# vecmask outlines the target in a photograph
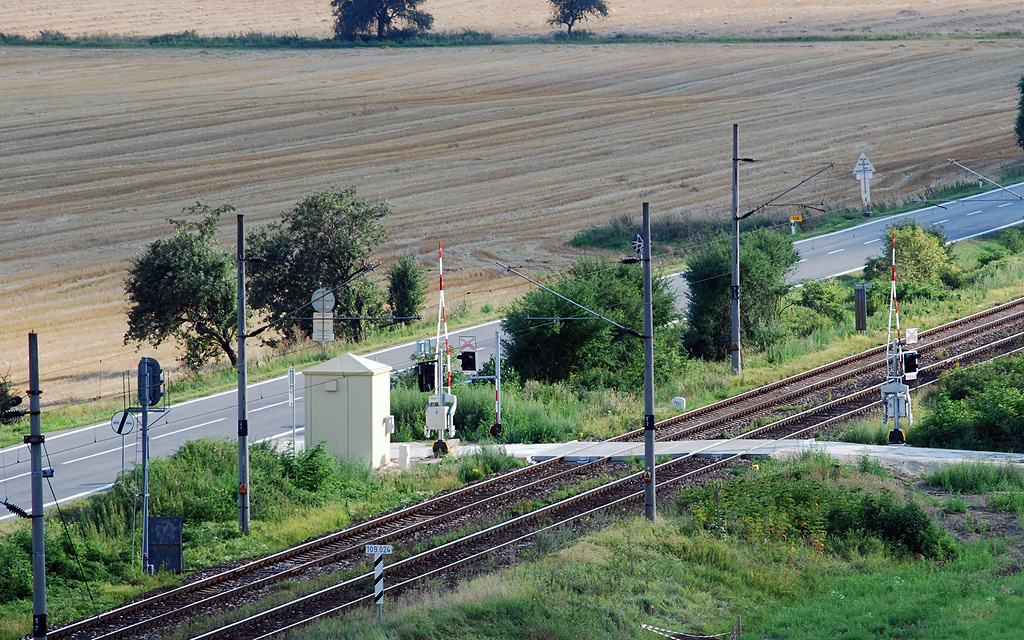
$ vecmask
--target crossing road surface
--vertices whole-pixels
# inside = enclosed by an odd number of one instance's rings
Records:
[[[123,438],[114,433],[108,422],[86,427],[46,434],[44,466],[53,467],[52,490],[61,503],[108,489],[121,469],[131,469],[140,454],[139,429]],[[166,413],[151,415],[151,456],[168,456],[189,439],[203,437],[235,440],[237,436],[237,392],[231,391],[173,405]],[[894,216],[867,220],[856,227],[796,242],[802,258],[791,279],[823,278],[859,271],[867,257],[881,253],[884,229]],[[898,215],[915,218],[926,225],[942,225],[952,243],[1024,223],[1024,201],[1010,192],[999,190]],[[287,375],[251,385],[247,394],[250,443],[291,437],[293,426]],[[26,445],[17,445],[0,450],[0,495],[23,508],[30,508],[29,453]],[[493,352],[498,321],[452,332],[452,340],[457,347],[459,335],[475,335],[481,360],[486,361]],[[410,343],[364,355],[399,369],[408,367],[416,344]],[[303,380],[300,372],[296,377],[295,429],[301,434],[304,420]],[[676,273],[670,286],[680,295],[680,304],[685,304],[685,281]],[[47,508],[53,504],[53,497],[45,486]],[[1009,188],[1020,193],[1024,183]],[[45,336],[41,336],[40,348],[45,350]],[[13,514],[0,516],[0,520],[10,518]]]

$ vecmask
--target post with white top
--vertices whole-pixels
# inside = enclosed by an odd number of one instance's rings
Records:
[[[369,544],[365,546],[365,554],[374,556],[374,601],[378,608],[378,622],[382,625],[382,608],[384,587],[383,583],[384,555],[391,555],[393,552],[393,545],[379,545]]]
[[[292,436],[292,447],[293,453],[297,453],[296,429],[295,406],[295,385],[296,379],[294,366],[290,366],[288,375],[289,383],[289,398],[288,403],[291,408]]]

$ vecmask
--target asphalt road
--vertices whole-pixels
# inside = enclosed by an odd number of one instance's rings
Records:
[[[122,439],[107,422],[86,427],[46,434],[44,466],[53,468],[52,490],[44,485],[46,508],[53,506],[55,498],[62,503],[108,489],[121,469],[131,470],[140,459],[141,445],[139,428]],[[237,392],[231,391],[173,405],[167,412],[151,415],[151,457],[169,456],[189,438],[237,439]],[[866,258],[882,252],[884,229],[893,216],[868,220],[849,229],[799,241],[795,244],[802,257],[791,279],[824,278],[853,272],[861,269]],[[903,214],[898,217],[913,217],[928,225],[943,225],[952,243],[1024,223],[1024,201],[1005,190],[992,192]],[[293,423],[287,375],[251,385],[248,392],[248,414],[251,443],[291,438]],[[29,510],[30,506],[29,455],[26,445],[17,445],[0,450],[0,496]],[[458,348],[460,336],[476,336],[479,361],[487,361],[493,353],[498,321],[450,333],[452,344]],[[408,367],[416,346],[414,342],[363,355],[400,369]],[[303,379],[300,372],[296,377],[295,430],[301,434],[304,422]],[[673,275],[671,285],[685,305],[685,283],[680,274]],[[1009,188],[1020,193],[1024,183]],[[41,336],[40,348],[46,350],[45,336]],[[15,516],[3,515],[0,520]]]

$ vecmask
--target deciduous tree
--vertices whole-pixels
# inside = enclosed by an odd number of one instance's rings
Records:
[[[263,259],[248,271],[248,300],[253,309],[263,311],[268,318],[279,318],[309,302],[314,291],[320,288],[333,289],[351,279],[365,264],[371,253],[387,236],[381,220],[391,213],[385,201],[369,201],[358,196],[353,186],[337,191],[328,190],[311,194],[300,201],[289,211],[282,212],[280,221],[251,233],[247,239],[249,256]],[[381,317],[385,312],[385,297],[377,287],[367,282],[356,281],[336,292],[337,305],[334,310],[335,316],[351,318]],[[312,334],[312,320],[304,319],[295,324],[282,325],[281,330],[288,337]],[[368,325],[362,319],[341,322],[341,331],[350,338],[359,339]],[[311,315],[299,313],[306,319]]]
[[[214,359],[222,352],[235,364],[237,357],[232,346],[237,330],[237,300],[233,257],[218,247],[214,236],[218,220],[223,213],[235,210],[228,204],[215,209],[199,202],[183,210],[185,214],[203,216],[198,222],[183,220],[169,220],[175,227],[174,236],[153,242],[133,262],[125,282],[125,292],[130,304],[125,342],[147,343],[157,346],[168,339],[175,339],[183,349],[182,362],[192,370]]]
[[[567,35],[571,38],[573,26],[589,17],[598,16],[607,17],[608,9],[604,0],[548,0],[552,6],[552,15],[548,21],[552,26],[567,25]]]
[[[417,315],[422,307],[425,299],[426,289],[423,269],[417,263],[413,254],[406,254],[388,269],[388,299],[392,314],[397,317],[412,317]],[[409,325],[412,320],[403,320],[404,324]]]
[[[590,315],[547,291],[536,289],[511,305],[501,327],[510,338],[503,343],[507,361],[523,378],[546,381],[572,380],[586,387],[612,387],[634,389],[643,382],[643,340]],[[553,290],[627,327],[643,329],[643,302],[642,271],[640,267],[589,259],[578,262],[550,286]],[[652,282],[654,327],[664,327],[675,317],[674,296],[662,278]],[[676,362],[672,356],[679,351],[669,346],[655,350],[658,356]],[[565,321],[545,318],[570,318]]]
[[[1018,113],[1015,125],[1015,135],[1018,146],[1024,149],[1024,75],[1022,75],[1017,84],[1020,95],[1018,103]]]
[[[373,36],[380,40],[411,35],[431,28],[433,21],[432,15],[417,8],[422,4],[423,0],[332,0],[331,4],[335,18],[334,30],[336,39],[352,40],[366,36]]]
[[[786,276],[799,259],[790,236],[764,230],[744,235],[740,248],[741,300],[741,341],[750,342],[762,349],[768,349],[783,336],[781,317],[783,300],[792,286],[786,280]],[[691,260],[685,276],[689,286],[687,315],[689,322],[686,344],[692,355],[718,361],[727,357],[731,340],[731,245],[724,236],[721,241],[710,243]]]
[[[866,279],[875,282],[870,294],[878,304],[888,299],[891,290],[892,268],[892,237],[896,233],[896,267],[897,289],[900,300],[922,296],[944,295],[944,290],[960,286],[963,276],[951,253],[952,245],[947,245],[948,239],[944,230],[937,226],[923,227],[917,220],[903,219],[886,226],[883,246],[879,255],[866,259],[864,272]]]

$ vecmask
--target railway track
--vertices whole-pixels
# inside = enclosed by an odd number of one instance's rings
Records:
[[[661,441],[737,437],[755,425],[775,422],[787,416],[829,403],[836,399],[876,390],[886,374],[885,346],[880,346],[702,407],[656,424],[656,440]],[[948,367],[956,364],[955,356],[1024,330],[1024,299],[1019,299],[919,333],[917,348],[920,354],[921,370],[933,370],[936,375],[942,368],[939,363],[946,360]],[[644,429],[636,429],[608,439],[612,441],[643,441]]]
[[[364,544],[399,543],[406,550],[429,547],[390,566],[388,592],[404,591],[425,577],[454,575],[462,567],[478,559],[513,552],[543,530],[571,524],[603,510],[630,509],[643,505],[643,472],[628,474],[626,467],[601,459],[589,463],[571,465],[555,460],[503,474],[384,515],[223,572],[200,577],[187,584],[52,631],[49,637],[82,639],[147,638],[166,627],[201,618],[259,599],[270,584],[324,571],[350,572],[362,565]],[[878,383],[884,363],[884,347],[867,351],[656,424],[658,440],[704,437],[733,430],[734,437],[786,439],[817,430],[878,405]],[[970,362],[996,350],[1024,349],[1024,302],[1023,298],[921,333],[922,374],[923,382],[957,362]],[[263,613],[198,637],[258,638],[367,601],[370,582],[366,573]],[[695,482],[741,456],[711,463],[689,455],[658,466],[658,487],[676,487]],[[494,516],[517,504],[550,501],[559,490],[576,494],[493,525]],[[432,541],[443,534],[457,538],[439,546]],[[610,440],[634,440],[641,429]],[[585,491],[579,488],[602,479],[602,485]],[[790,407],[780,414],[779,405]]]
[[[366,544],[387,544],[399,538],[406,544],[428,544],[434,537],[446,535],[490,518],[517,502],[544,500],[556,492],[596,478],[622,476],[629,468],[625,465],[599,459],[584,465],[563,463],[554,460],[505,473],[377,517],[328,535],[319,537],[286,550],[251,561],[234,568],[201,577],[181,586],[122,606],[105,613],[52,630],[47,637],[82,639],[144,637],[148,631],[201,612],[208,612],[229,601],[234,605],[253,599],[260,590],[282,580],[294,579],[330,564],[336,572],[363,562],[363,549]]]

